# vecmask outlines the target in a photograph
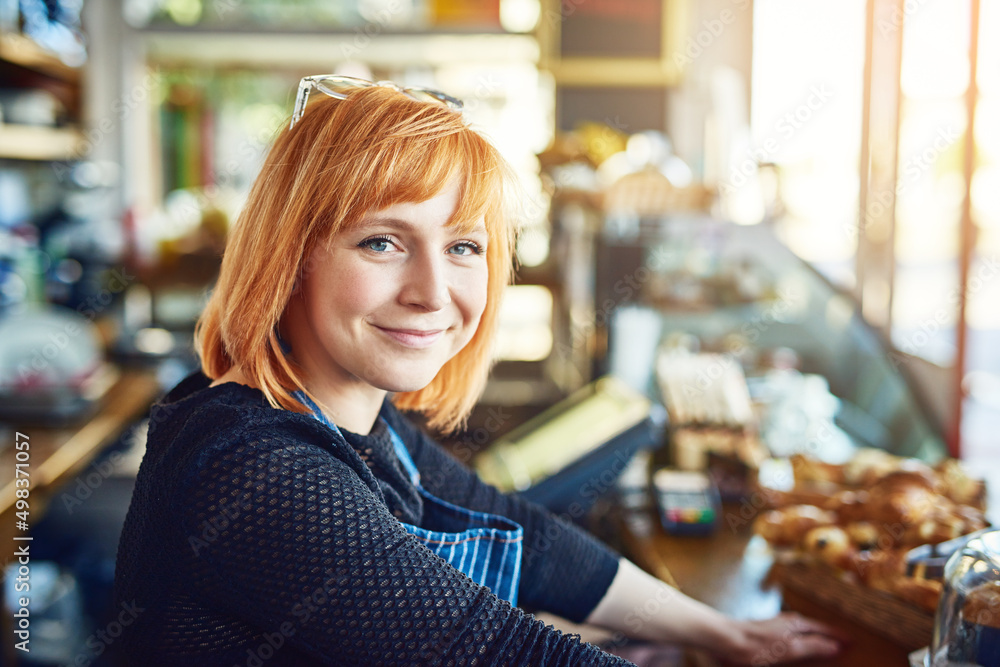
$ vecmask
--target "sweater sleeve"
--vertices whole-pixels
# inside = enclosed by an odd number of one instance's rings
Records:
[[[505,494],[485,483],[391,406],[382,413],[407,445],[421,474],[421,483],[428,491],[449,502],[474,510],[499,514],[517,522],[525,529],[521,582],[518,593],[519,603],[529,608],[548,611],[574,622],[583,622],[606,592],[617,572],[619,555],[576,525],[515,494]]]
[[[260,438],[201,451],[175,497],[185,537],[203,536],[191,544],[197,562],[192,586],[211,604],[267,633],[280,633],[290,646],[324,664],[545,665],[626,665],[630,664],[539,622],[496,596],[453,568],[405,532],[354,468],[321,447],[273,438]]]

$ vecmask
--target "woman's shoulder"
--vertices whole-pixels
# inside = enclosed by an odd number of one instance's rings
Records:
[[[259,390],[245,383],[233,381],[227,381],[223,378],[213,381],[200,370],[196,370],[187,376],[160,398],[153,407],[156,410],[170,414],[183,410],[199,409],[203,406],[211,408],[226,406],[240,406],[247,407],[268,405],[263,395]]]
[[[310,416],[270,406],[259,391],[244,385],[229,383],[212,386],[210,381],[199,373],[186,378],[160,400],[151,412],[145,451],[137,479],[137,488],[147,495],[163,498],[166,511],[184,504],[193,484],[223,484],[228,480],[246,477],[248,471],[268,470],[272,476],[294,475],[304,465],[355,475],[375,493],[379,486],[370,470],[344,438]]]
[[[211,380],[200,371],[196,371],[186,377],[151,406],[148,439],[153,440],[175,440],[180,432],[195,430],[203,435],[229,430],[249,413],[262,406],[260,392],[244,385],[229,383],[211,386]]]
[[[339,435],[307,415],[272,407],[259,390],[236,382],[216,384],[199,371],[191,374],[166,394],[151,408],[146,454],[154,459],[203,459],[222,451],[237,448],[263,455],[271,449],[303,446],[319,448],[338,458],[350,457],[350,449]]]

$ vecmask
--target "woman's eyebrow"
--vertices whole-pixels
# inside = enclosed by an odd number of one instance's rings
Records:
[[[362,230],[374,227],[387,227],[409,232],[418,229],[422,226],[419,222],[415,223],[398,217],[374,215],[358,221],[356,228]],[[485,235],[489,234],[483,221],[480,221],[468,232]]]
[[[406,231],[416,229],[418,225],[403,219],[391,216],[381,216],[377,215],[364,218],[358,221],[357,228],[382,227],[386,227],[397,228]]]

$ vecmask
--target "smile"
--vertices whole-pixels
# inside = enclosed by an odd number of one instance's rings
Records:
[[[417,349],[427,348],[439,340],[444,332],[444,329],[433,330],[397,329],[385,328],[376,326],[375,328],[396,342],[406,347]]]

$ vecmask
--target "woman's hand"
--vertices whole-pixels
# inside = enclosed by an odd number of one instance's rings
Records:
[[[811,658],[835,656],[846,637],[833,628],[795,613],[783,613],[771,619],[756,621],[739,621],[685,595],[643,571],[626,559],[621,559],[617,574],[604,596],[585,621],[590,624],[621,632],[628,637],[651,642],[681,644],[708,651],[733,664],[762,667]]]
[[[751,621],[733,621],[733,630],[730,643],[719,651],[719,657],[732,664],[759,667],[774,665],[811,658],[825,658],[834,656],[839,652],[841,644],[846,638],[843,634],[821,622],[806,618],[796,613],[783,613],[770,619]]]

